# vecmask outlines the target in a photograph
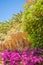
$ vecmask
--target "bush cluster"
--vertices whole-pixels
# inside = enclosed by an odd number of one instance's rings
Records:
[[[43,49],[40,49],[38,48],[34,50],[27,49],[23,51],[25,52],[21,53],[18,51],[17,50],[13,51],[5,50],[2,56],[4,60],[4,65],[21,65],[22,62],[22,65],[43,65]]]
[[[33,43],[32,46],[32,48],[43,48],[43,0],[37,0],[37,2],[36,3],[29,6],[29,5],[26,6],[23,16],[23,20],[22,18],[23,22],[23,29],[29,36],[30,41]]]

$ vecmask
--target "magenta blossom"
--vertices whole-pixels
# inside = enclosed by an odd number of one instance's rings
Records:
[[[17,51],[15,51],[11,53],[11,58],[10,56],[11,61],[11,65],[19,65],[20,61],[21,61],[21,57],[19,52]]]
[[[11,52],[11,51],[6,50],[5,52],[4,50],[3,56],[2,56],[4,60],[4,65],[20,65],[21,61],[23,64],[24,65],[43,65],[43,49],[40,49],[38,48],[34,50],[27,49],[21,54],[20,52],[16,50]],[[1,55],[1,54],[0,53],[0,55]]]

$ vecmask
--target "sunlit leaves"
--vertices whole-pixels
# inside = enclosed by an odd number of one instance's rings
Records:
[[[41,47],[42,49],[43,43],[43,3],[42,5],[43,1],[43,0],[39,0],[34,4],[33,4],[32,8],[30,8],[27,6],[25,7],[28,7],[27,10],[24,11],[23,18],[23,23],[22,24],[27,26],[25,28],[24,26],[24,31],[28,33],[30,36],[30,41],[32,41],[33,45],[32,44],[32,48]]]

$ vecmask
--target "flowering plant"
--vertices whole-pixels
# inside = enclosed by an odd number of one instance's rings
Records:
[[[10,60],[11,52],[9,50],[5,50],[3,54],[4,61],[4,65],[6,65],[6,64],[10,65]]]
[[[27,49],[22,53],[20,53],[20,52],[16,50],[11,52],[11,51],[6,50],[5,52],[4,50],[3,57],[4,61],[4,65],[21,65],[20,63],[22,63],[22,65],[38,65],[43,65],[43,49],[38,49],[40,48],[33,50]]]
[[[11,59],[10,57],[11,63],[11,65],[19,65],[21,60],[21,58],[20,53],[16,50],[17,51],[13,51],[11,54]]]
[[[24,64],[25,65],[43,65],[43,50],[42,49],[38,49],[32,50],[30,51],[28,48],[27,50],[23,52],[22,56],[22,60]]]

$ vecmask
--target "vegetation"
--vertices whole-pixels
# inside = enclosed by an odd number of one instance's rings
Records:
[[[22,22],[23,26],[23,30],[28,34],[28,40],[29,38],[32,43],[32,48],[37,48],[35,47],[43,48],[43,0],[37,0],[37,2],[33,4],[32,3],[29,7],[29,3],[27,6],[26,4],[25,10],[23,16],[23,20],[22,18],[23,22],[23,24]]]
[[[27,2],[24,7],[24,12],[21,12],[17,14],[13,14],[12,18],[9,20],[4,22],[0,22],[0,53],[1,51],[0,56],[0,61],[1,59],[0,64],[1,62],[5,64],[3,65],[43,65],[43,0],[36,0],[38,1],[34,0],[36,1],[32,0],[28,0],[31,2],[29,3]],[[20,32],[17,32],[18,31]]]
[[[4,51],[4,53],[2,54],[0,54],[1,58],[0,59],[2,58],[4,61],[4,65],[43,65],[43,55],[42,57],[43,53],[43,50],[41,49],[33,49],[35,50],[25,49],[27,50],[23,51],[23,53],[21,53],[17,50],[13,51],[12,52],[8,50]],[[3,64],[2,63],[2,65],[3,65]]]
[[[36,0],[38,1],[29,2],[31,3],[26,3],[25,7],[24,8],[24,12],[19,11],[21,12],[17,14],[13,14],[12,18],[11,19],[4,22],[0,22],[0,41],[6,40],[5,39],[7,35],[8,35],[8,36],[14,32],[17,31],[21,30],[22,31],[27,33],[28,37],[27,37],[32,43],[32,49],[37,47],[42,48],[43,48],[43,0]]]
[[[12,16],[11,20],[9,20],[4,22],[0,22],[0,39],[2,41],[4,40],[6,35],[9,34],[9,32],[12,33],[13,31],[18,30],[21,28],[21,23],[22,23],[22,20],[21,19],[22,19],[22,12],[20,11],[20,13],[17,14],[13,14],[13,16]],[[12,32],[11,32],[12,31]]]

